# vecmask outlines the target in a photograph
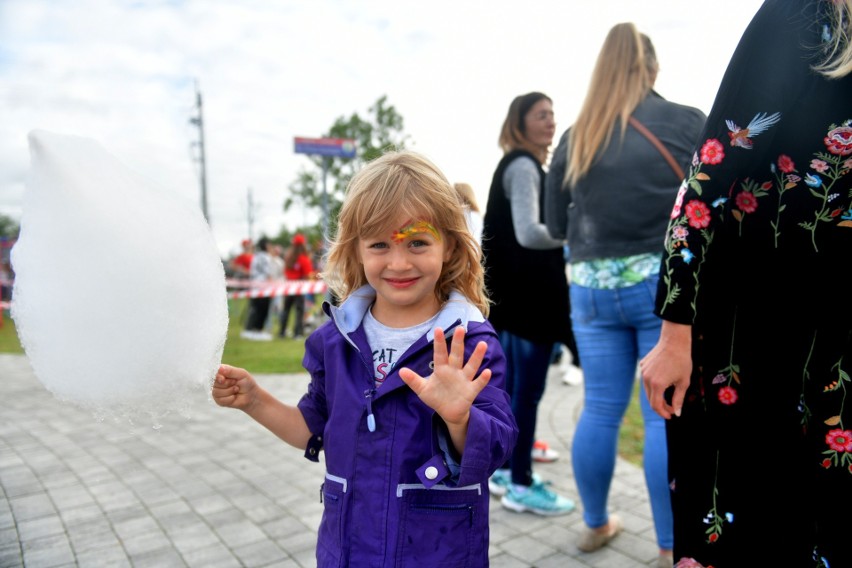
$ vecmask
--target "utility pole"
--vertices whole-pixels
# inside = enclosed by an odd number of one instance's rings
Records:
[[[204,136],[202,108],[202,98],[197,81],[195,83],[197,116],[191,118],[190,123],[198,127],[199,133],[199,141],[196,143],[199,149],[199,155],[198,159],[200,166],[201,210],[209,225],[210,221],[208,213],[206,179],[206,170]]]
[[[247,210],[248,232],[248,237],[253,243],[254,239],[253,231],[254,217],[254,206],[252,189],[250,186],[247,191]]]

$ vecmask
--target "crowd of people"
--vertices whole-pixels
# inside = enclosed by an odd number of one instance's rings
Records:
[[[242,241],[242,252],[229,260],[226,265],[226,274],[236,287],[262,288],[284,281],[301,281],[312,280],[317,277],[314,260],[305,235],[296,232],[292,237],[287,249],[263,236],[254,244],[249,238]],[[240,336],[247,340],[270,341],[274,336],[272,331],[277,324],[279,338],[303,339],[307,327],[316,317],[310,310],[314,305],[314,295],[289,291],[286,295],[264,295],[249,298],[244,328]],[[286,333],[292,322],[292,334]]]
[[[554,148],[554,100],[538,91],[512,99],[497,139],[503,154],[493,173],[486,206],[481,213],[468,184],[451,184],[437,166],[416,151],[390,151],[365,165],[351,180],[321,274],[337,300],[326,307],[327,320],[306,339],[303,363],[311,378],[307,392],[295,406],[273,398],[246,370],[222,364],[213,383],[212,397],[221,406],[239,409],[315,462],[324,451],[326,472],[317,553],[318,566],[363,565],[488,566],[490,492],[509,511],[549,516],[581,511],[584,526],[575,547],[589,554],[609,545],[623,531],[622,520],[608,504],[621,425],[637,381],[644,429],[644,471],[662,568],[727,568],[752,565],[829,567],[852,566],[852,553],[844,540],[852,526],[852,405],[847,405],[852,361],[852,322],[843,316],[844,265],[852,245],[852,0],[766,0],[747,28],[734,52],[710,113],[667,100],[653,89],[660,69],[652,40],[629,21],[612,27],[600,50],[581,111]],[[534,471],[537,411],[553,361],[565,349],[582,369],[583,404],[569,456],[580,501],[575,504]],[[265,271],[268,243],[261,239],[246,277]],[[256,326],[266,308],[259,304],[247,318]],[[294,251],[284,270],[294,270],[304,252]],[[529,278],[539,285],[531,299]]]

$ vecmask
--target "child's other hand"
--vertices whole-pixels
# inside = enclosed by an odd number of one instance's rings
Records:
[[[256,402],[257,394],[257,384],[254,378],[244,369],[222,364],[218,370],[212,388],[212,396],[215,402],[220,406],[245,410]]]
[[[445,335],[441,328],[436,328],[434,343],[434,369],[432,375],[426,380],[407,367],[400,369],[400,377],[413,391],[449,425],[466,425],[469,419],[470,408],[474,400],[490,381],[492,370],[485,368],[477,378],[487,347],[486,342],[479,342],[465,365],[464,358],[464,344],[465,330],[460,326],[454,330],[450,351],[448,354]]]

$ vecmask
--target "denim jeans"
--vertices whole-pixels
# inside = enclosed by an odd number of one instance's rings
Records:
[[[614,289],[597,289],[571,284],[570,291],[572,326],[582,361],[584,377],[584,404],[575,432],[572,445],[572,464],[579,494],[582,500],[584,521],[589,527],[597,528],[608,522],[607,501],[616,461],[619,429],[635,388],[638,361],[654,347],[660,335],[661,321],[653,312],[658,277],[654,276],[632,286]],[[643,388],[640,397],[644,429],[644,470],[659,548],[673,548],[673,519],[668,478],[665,421],[651,409]]]
[[[532,449],[534,442],[537,418],[538,406],[545,389],[547,373],[553,350],[554,343],[538,343],[527,340],[506,331],[498,331],[499,340],[507,359],[505,387],[511,400],[511,407],[517,423],[519,432],[516,444],[509,461],[502,467],[511,469],[512,482],[519,485],[530,486],[532,482]]]

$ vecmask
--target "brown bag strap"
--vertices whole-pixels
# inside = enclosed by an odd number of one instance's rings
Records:
[[[632,116],[630,116],[628,120],[631,125],[648,139],[657,149],[665,159],[676,175],[680,183],[684,178],[684,172],[672,155],[659,139],[639,121]]]

